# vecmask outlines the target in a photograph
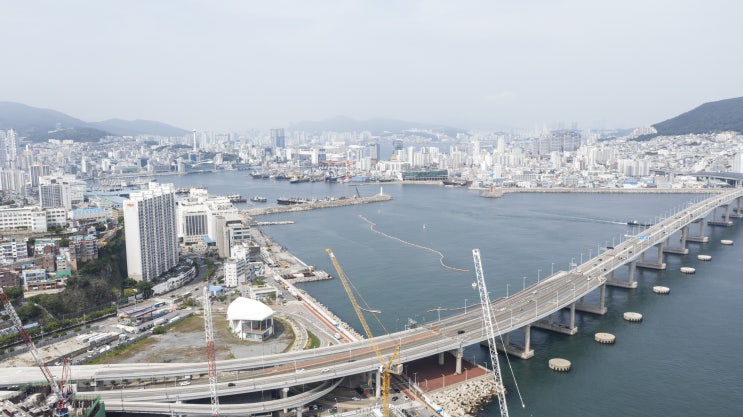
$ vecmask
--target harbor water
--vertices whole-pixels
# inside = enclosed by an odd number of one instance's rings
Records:
[[[381,184],[394,200],[384,203],[263,216],[262,221],[292,220],[295,224],[263,227],[263,231],[306,263],[337,275],[324,249],[331,247],[344,271],[367,304],[383,313],[367,318],[375,335],[401,330],[410,325],[432,323],[480,302],[470,283],[475,281],[472,248],[480,248],[486,281],[491,299],[508,296],[558,271],[585,260],[640,231],[626,222],[652,223],[704,195],[670,194],[509,194],[502,198],[488,199],[471,190],[430,185]],[[743,340],[740,322],[743,255],[743,220],[736,220],[732,228],[707,227],[710,243],[688,243],[689,255],[666,255],[666,271],[637,270],[638,289],[607,288],[607,315],[600,316],[577,312],[578,335],[569,336],[533,329],[531,343],[536,355],[530,360],[510,359],[513,376],[503,355],[501,361],[511,416],[743,416],[743,363],[739,355]],[[370,195],[380,192],[380,184],[290,184],[286,181],[254,180],[244,172],[159,177],[157,181],[174,183],[178,187],[201,185],[216,195],[266,196],[270,205],[280,196],[312,197]],[[303,288],[359,331],[363,331],[339,280],[300,284]],[[465,358],[490,367],[487,350],[473,345],[466,349]],[[572,372],[558,374],[548,369],[547,362],[556,356],[572,361]],[[618,338],[614,345],[597,344],[592,338],[596,332],[610,332]],[[640,324],[623,321],[623,312],[640,312],[645,318]],[[655,295],[651,290],[656,284],[670,287],[670,295]],[[497,403],[482,411],[486,417],[499,416]],[[686,275],[679,272],[680,266],[696,267],[696,274]],[[711,262],[697,261],[697,254],[711,254]],[[524,336],[517,330],[510,339],[518,343]],[[735,246],[720,245],[720,239],[733,239]],[[520,407],[516,383],[523,397],[525,408]],[[617,270],[617,277],[627,276],[626,267]],[[670,240],[678,246],[678,234]],[[242,210],[251,204],[236,204]]]

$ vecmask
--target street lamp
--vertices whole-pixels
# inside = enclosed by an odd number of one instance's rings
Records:
[[[551,275],[554,275],[554,262],[552,262],[551,265]]]
[[[541,269],[538,269],[538,281],[537,281],[539,284],[540,278]]]
[[[442,387],[445,387],[445,374],[442,373],[441,376],[442,374]]]
[[[508,298],[509,294],[509,288],[510,284],[508,282],[507,285],[506,298]]]
[[[465,315],[467,311],[467,300],[465,297],[464,310]]]

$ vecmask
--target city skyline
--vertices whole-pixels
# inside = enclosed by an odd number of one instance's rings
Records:
[[[576,124],[581,128],[631,128],[658,123],[707,102],[743,95],[742,58],[736,54],[743,32],[736,20],[743,5],[730,1],[595,4],[577,0],[506,5],[475,1],[455,5],[445,2],[282,2],[158,3],[134,2],[118,7],[90,2],[44,3],[42,8],[6,2],[0,21],[0,32],[8,65],[0,66],[5,100],[57,110],[88,122],[114,118],[156,120],[186,129],[230,131],[287,127],[304,120],[323,120],[342,115],[363,120],[379,117],[473,129],[528,129]]]

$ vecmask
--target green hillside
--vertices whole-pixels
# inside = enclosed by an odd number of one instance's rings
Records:
[[[670,119],[652,126],[657,130],[659,135],[679,135],[697,133],[707,133],[727,131],[732,131],[743,132],[743,97],[735,98],[706,103],[692,110]]]

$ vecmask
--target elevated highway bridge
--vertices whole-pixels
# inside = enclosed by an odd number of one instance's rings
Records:
[[[604,293],[606,285],[636,287],[632,273],[635,267],[664,268],[663,253],[685,253],[686,240],[704,240],[704,227],[712,213],[711,224],[731,225],[730,217],[743,215],[741,205],[742,187],[711,196],[710,198],[682,209],[568,271],[559,271],[513,295],[493,301],[492,308],[497,329],[504,337],[505,345],[498,348],[523,358],[534,356],[530,346],[530,330],[532,326],[572,334],[578,332],[573,320],[577,310],[598,314],[605,314]],[[218,361],[220,396],[247,394],[262,391],[275,391],[281,398],[237,405],[220,404],[220,411],[226,415],[243,415],[299,407],[325,395],[347,376],[377,372],[380,363],[368,339],[304,351]],[[209,403],[194,404],[184,401],[209,399],[207,362],[197,363],[160,363],[76,366],[73,377],[79,384],[86,380],[97,389],[84,394],[100,395],[108,410],[115,411],[212,415]],[[374,338],[386,358],[399,346],[402,363],[438,354],[441,362],[445,352],[451,352],[456,359],[459,372],[464,347],[487,340],[482,324],[481,308],[473,307],[466,312],[423,326]],[[7,368],[0,372],[0,385],[11,385],[44,380],[40,370],[34,367],[22,368]],[[172,385],[142,389],[136,387],[104,388],[104,383],[140,380],[169,380]],[[508,333],[518,329],[525,330],[524,346],[511,345],[507,340]],[[553,313],[566,308],[570,310],[570,323],[553,323]],[[614,271],[626,265],[630,270],[628,281],[617,281],[612,278]],[[586,305],[580,301],[598,288],[600,292],[598,305]],[[669,236],[681,230],[682,248],[669,248]],[[645,262],[645,253],[652,248],[658,248],[657,260]],[[689,230],[693,223],[699,223],[700,236],[690,236]],[[175,382],[185,377],[193,377],[191,384],[182,386]],[[716,217],[719,208],[724,210],[721,221]],[[287,387],[305,387],[296,393]],[[736,206],[730,213],[733,202]]]

